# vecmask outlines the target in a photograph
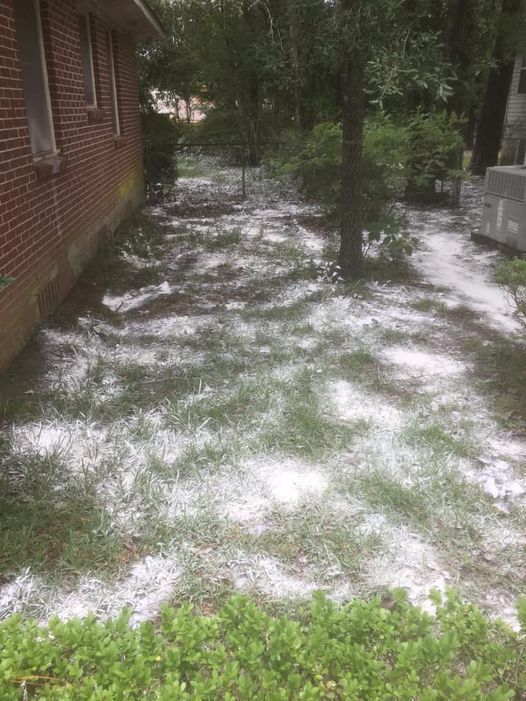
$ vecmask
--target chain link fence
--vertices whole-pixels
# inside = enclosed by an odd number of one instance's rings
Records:
[[[247,195],[248,174],[252,168],[249,164],[249,158],[247,145],[243,143],[187,143],[174,145],[170,148],[159,148],[146,141],[144,153],[145,175],[148,201],[153,202],[159,201],[168,195],[178,177],[192,173],[193,169],[198,167],[201,172],[205,166],[207,171],[212,171],[227,168],[238,171],[239,193],[244,200]],[[286,145],[279,143],[265,143],[260,146],[266,150],[276,150],[286,148]]]
[[[201,171],[205,167],[211,171],[226,167],[239,170],[239,189],[242,199],[246,197],[248,160],[246,146],[242,144],[222,143],[206,143],[178,144],[171,150],[167,149],[159,150],[146,143],[144,158],[147,194],[148,200],[154,202],[163,199],[170,191],[179,176],[191,174],[198,164]]]

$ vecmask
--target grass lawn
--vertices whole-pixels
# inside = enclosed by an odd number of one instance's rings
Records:
[[[416,272],[422,259],[432,266],[431,232],[464,238],[465,267],[489,278],[497,256],[480,253],[470,241],[465,221],[477,211],[475,192],[459,211],[413,211],[413,232],[424,237],[414,265],[392,266],[373,259],[368,280],[356,285],[334,284],[320,277],[317,264],[335,255],[335,230],[321,211],[303,202],[294,190],[268,180],[261,170],[250,174],[248,200],[240,199],[238,171],[205,161],[179,180],[170,201],[139,213],[92,267],[54,317],[41,329],[1,384],[0,616],[19,610],[45,620],[52,614],[114,616],[124,604],[132,607],[136,621],[156,617],[162,602],[195,602],[204,613],[217,611],[231,593],[246,592],[271,610],[288,610],[317,588],[339,601],[405,587],[412,602],[425,603],[430,589],[452,586],[485,609],[514,622],[514,601],[526,591],[526,353],[519,332],[502,326],[502,308],[495,317]]]

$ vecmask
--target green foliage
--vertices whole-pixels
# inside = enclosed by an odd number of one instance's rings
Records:
[[[176,178],[176,165],[175,154],[182,132],[181,127],[175,122],[169,119],[167,114],[147,113],[142,115],[142,124],[144,148],[144,160],[148,189],[151,196],[162,185],[171,183]]]
[[[140,46],[138,52],[138,59],[140,98],[142,112],[153,112],[155,107],[151,91],[155,89],[166,102],[174,101],[176,97],[188,100],[193,96],[199,95],[202,82],[201,68],[193,50],[196,27],[192,14],[186,3],[179,0],[153,0],[152,4],[167,33],[167,41],[149,41]]]
[[[310,133],[304,136],[295,131],[290,131],[282,136],[286,148],[273,156],[271,163],[280,172],[286,175],[292,175],[300,178],[304,192],[310,198],[315,199],[331,210],[337,209],[339,205],[341,164],[341,147],[342,133],[340,125],[329,123],[321,123],[314,127]]]
[[[411,255],[416,243],[415,239],[408,235],[405,215],[394,203],[402,196],[407,178],[407,166],[409,158],[409,133],[407,129],[394,123],[386,117],[369,118],[365,125],[363,167],[365,214],[366,230],[364,240],[366,249],[374,243],[381,243],[381,251],[392,259],[397,259],[405,255]]]
[[[153,87],[170,96],[198,96],[211,107],[208,114],[218,127],[221,120],[228,139],[244,143],[249,165],[259,165],[262,144],[294,126],[297,139],[311,132],[303,144],[302,167],[306,190],[314,188],[318,197],[334,207],[340,202],[340,179],[338,156],[334,157],[330,132],[322,126],[340,122],[350,102],[344,98],[351,64],[359,80],[353,89],[366,110],[356,110],[355,115],[377,115],[382,125],[376,132],[399,129],[383,117],[387,114],[410,126],[403,136],[411,141],[406,171],[409,194],[435,196],[435,180],[453,180],[452,199],[459,198],[461,140],[458,131],[464,117],[474,120],[480,107],[503,5],[492,0],[473,0],[468,3],[396,0],[348,2],[344,0],[255,0],[220,0],[153,0],[167,28],[168,42],[143,47],[139,57],[146,97]],[[359,179],[353,186],[365,208],[350,217],[351,207],[342,211],[357,243],[365,221],[365,243],[384,241],[384,250],[395,257],[412,249],[412,242],[403,235],[404,223],[382,191],[389,186],[390,174],[373,177],[367,174],[363,199]],[[357,163],[356,174],[361,170],[361,139],[350,139],[346,160]],[[396,138],[389,143],[388,163],[398,163],[389,156],[399,142]],[[378,160],[367,161],[367,143],[365,169],[377,167]],[[361,266],[357,259],[353,264],[356,273]],[[518,8],[510,14],[516,19],[520,14]],[[516,38],[525,34],[515,27]],[[464,129],[468,138],[472,127]]]
[[[316,125],[305,138],[291,131],[286,138],[287,148],[277,158],[281,171],[301,177],[305,193],[333,210],[339,208],[341,167],[341,150],[342,130],[339,124],[324,123]],[[365,220],[369,224],[380,219],[386,203],[390,203],[398,196],[402,194],[405,182],[405,169],[408,156],[408,135],[406,129],[395,124],[387,118],[379,117],[370,120],[366,123],[364,139],[364,168],[363,173],[366,204],[366,215]]]
[[[381,243],[381,252],[394,259],[411,254],[415,245],[415,239],[407,235],[405,217],[396,204],[404,192],[434,190],[435,180],[450,180],[462,177],[462,173],[452,166],[454,156],[462,146],[462,138],[458,129],[459,121],[455,115],[442,112],[429,115],[417,114],[403,127],[384,115],[369,118],[365,123],[362,178],[364,191],[364,245],[366,252],[372,244]],[[293,131],[287,135],[288,147],[278,158],[281,170],[300,177],[307,196],[317,200],[334,212],[339,209],[341,193],[341,127],[335,123],[318,124],[305,138]]]
[[[239,123],[237,113],[233,110],[212,108],[208,110],[206,119],[199,123],[194,125],[191,132],[186,135],[185,142],[190,143],[214,143],[221,144],[240,143]]]
[[[526,325],[526,260],[517,258],[502,263],[497,267],[495,275],[497,283],[504,288],[515,307],[518,316],[522,323]]]
[[[421,31],[405,32],[395,31],[393,39],[394,47],[389,43],[381,44],[370,58],[367,67],[367,91],[371,104],[391,113],[403,112],[407,109],[408,95],[418,104],[443,104],[452,94],[455,75],[451,67],[445,59],[440,34],[429,20],[429,15],[426,11],[424,22],[419,8],[415,8],[410,18],[406,17],[413,26],[420,20]]]
[[[22,698],[61,701],[176,701],[257,700],[264,701],[351,699],[449,701],[518,699],[526,684],[525,633],[515,634],[502,623],[489,621],[476,607],[464,604],[455,594],[449,594],[444,602],[435,594],[437,613],[435,618],[408,604],[403,594],[396,591],[389,607],[384,607],[379,598],[366,602],[358,600],[339,608],[319,593],[314,595],[310,612],[303,620],[270,617],[254,604],[242,597],[233,597],[215,617],[198,616],[188,604],[178,609],[164,608],[158,627],[149,622],[133,629],[126,611],[116,620],[102,623],[90,618],[63,623],[55,619],[45,628],[16,615],[0,625],[0,695],[3,701],[18,701]],[[523,627],[525,603],[519,604]]]
[[[463,149],[463,140],[458,128],[459,120],[456,115],[444,111],[432,114],[426,114],[418,113],[411,118],[408,125],[410,146],[407,176],[410,190],[434,190],[435,180],[449,180],[462,177],[462,172],[452,167],[453,157],[459,150]]]
[[[402,194],[406,179],[406,169],[408,160],[409,136],[407,128],[396,124],[385,116],[368,119],[365,125],[364,138],[364,176],[366,183],[366,192],[370,212],[372,208],[373,217],[369,214],[368,219],[378,216],[379,212],[374,210],[375,204],[382,206],[382,202],[389,202]]]
[[[411,253],[416,241],[407,235],[405,217],[396,204],[407,188],[414,191],[434,189],[435,180],[458,178],[462,174],[450,166],[452,158],[462,144],[462,138],[458,130],[458,118],[442,112],[431,115],[417,114],[403,127],[384,115],[369,118],[365,124],[362,174],[364,195],[364,245],[366,250],[374,243],[381,242],[381,250],[393,259]],[[306,195],[318,201],[334,212],[339,210],[341,193],[341,144],[342,134],[340,124],[324,123],[318,125],[305,137],[291,131],[286,137],[287,147],[274,161],[282,172],[300,177]]]
[[[368,119],[365,127],[363,177],[366,228],[364,243],[366,249],[376,242],[380,242],[385,253],[392,258],[411,253],[414,245],[414,240],[407,236],[405,217],[394,204],[403,193],[407,178],[407,165],[409,157],[409,131],[384,116]],[[272,162],[280,172],[300,177],[306,196],[316,200],[335,213],[339,209],[341,193],[341,146],[342,132],[339,124],[323,123],[316,126],[306,137],[290,131],[286,138],[287,148],[274,158]]]
[[[0,275],[0,290],[3,286],[4,287],[13,282],[14,282],[14,278],[10,277],[11,276]]]

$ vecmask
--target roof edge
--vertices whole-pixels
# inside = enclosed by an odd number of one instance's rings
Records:
[[[166,32],[162,24],[149,4],[144,0],[132,0],[133,4],[135,4],[155,31],[155,35],[151,38],[163,39],[166,35]]]

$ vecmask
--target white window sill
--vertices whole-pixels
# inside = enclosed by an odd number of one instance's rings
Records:
[[[65,159],[61,156],[59,152],[54,153],[44,154],[33,157],[33,167],[36,173],[38,182],[43,182],[62,172],[65,166]]]

